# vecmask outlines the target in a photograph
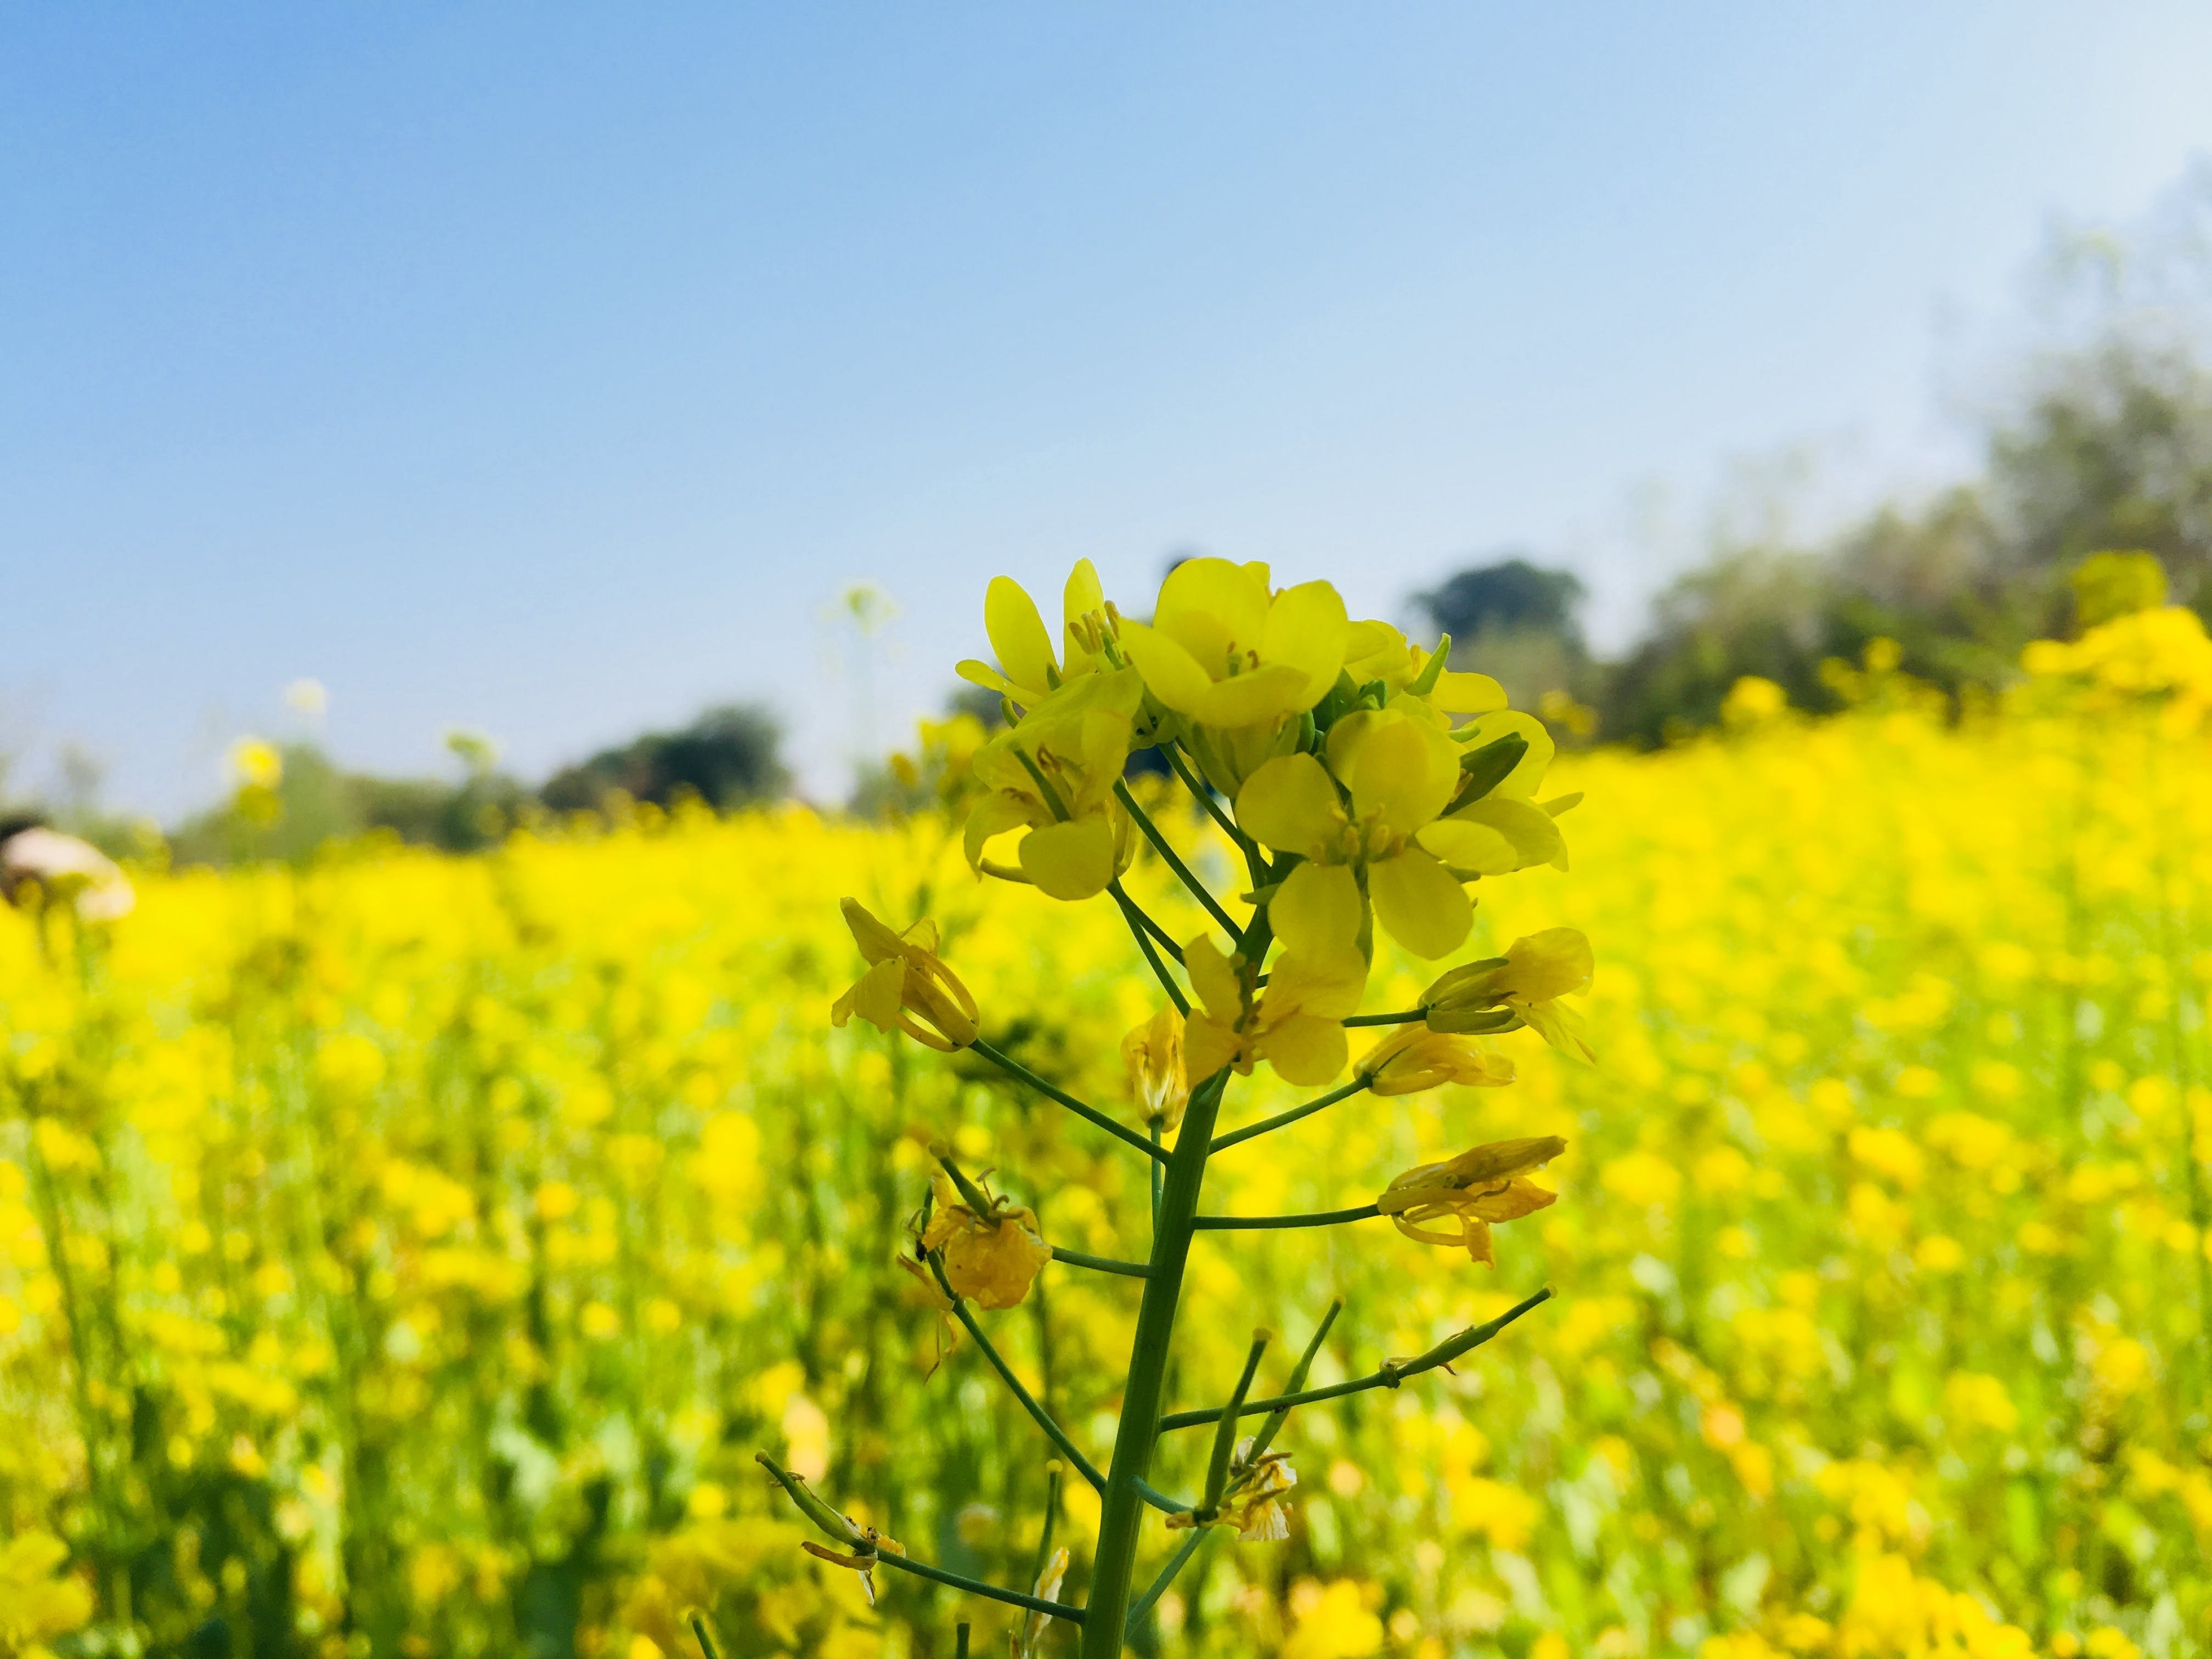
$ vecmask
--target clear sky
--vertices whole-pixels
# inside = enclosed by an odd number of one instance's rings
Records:
[[[27,753],[16,784],[43,784],[64,739],[107,763],[109,800],[168,815],[213,795],[230,736],[286,729],[279,688],[303,675],[330,687],[329,740],[350,764],[434,771],[448,726],[485,730],[525,775],[717,699],[764,697],[786,716],[802,775],[826,793],[862,737],[855,667],[823,617],[847,582],[873,578],[902,606],[872,668],[875,730],[888,740],[943,695],[951,659],[979,648],[981,585],[1001,570],[1053,590],[1078,556],[1141,604],[1171,550],[1273,560],[1285,576],[1334,575],[1358,610],[1384,615],[1471,555],[1514,543],[1575,562],[1599,588],[1598,625],[1620,638],[1664,562],[1626,527],[1650,480],[1693,501],[1728,458],[1842,434],[1899,478],[1959,464],[1934,388],[1944,315],[2001,310],[2052,217],[2128,217],[2212,145],[2212,9],[2196,3],[1507,4],[685,4],[645,6],[90,4],[8,9],[0,33],[0,741]]]

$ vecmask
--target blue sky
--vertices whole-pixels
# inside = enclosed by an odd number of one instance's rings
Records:
[[[824,617],[847,582],[874,579],[901,605],[870,673],[874,730],[896,738],[981,642],[981,588],[1000,570],[1052,588],[1079,556],[1141,605],[1170,551],[1195,548],[1337,579],[1358,609],[1382,615],[1474,553],[1516,543],[1576,564],[1597,587],[1600,633],[1619,639],[1692,538],[1649,528],[1656,490],[1687,523],[1732,459],[1809,443],[1850,455],[1866,489],[1939,477],[1971,453],[1938,386],[1957,328],[2006,314],[2050,222],[2136,216],[2212,143],[2212,10],[2185,4],[1545,5],[92,5],[9,10],[0,27],[0,745],[21,751],[16,787],[44,785],[64,741],[105,762],[110,801],[168,815],[213,794],[229,737],[286,728],[279,688],[306,675],[330,687],[329,741],[352,764],[434,771],[448,726],[481,727],[525,775],[716,699],[764,697],[782,712],[803,776],[828,793],[863,735],[855,657]]]

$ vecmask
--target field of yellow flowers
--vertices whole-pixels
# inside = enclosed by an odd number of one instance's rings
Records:
[[[856,1578],[800,1552],[801,1525],[752,1464],[757,1444],[944,1567],[1013,1583],[1034,1556],[1048,1447],[891,1261],[942,1138],[1065,1246],[1109,1256],[1147,1201],[1142,1165],[970,1055],[944,1060],[827,1016],[856,970],[840,896],[899,922],[927,911],[1005,1051],[1101,1103],[1127,1100],[1116,1048],[1157,999],[1115,909],[975,884],[947,823],[839,823],[795,808],[732,818],[647,812],[600,833],[522,834],[476,859],[356,844],[306,867],[138,874],[136,912],[101,926],[0,915],[0,1654],[672,1656],[703,1608],[730,1656],[948,1656],[954,1598],[902,1576],[869,1607]],[[1170,1378],[1173,1404],[1212,1399],[1257,1322],[1302,1340],[1330,1296],[1346,1298],[1313,1380],[1367,1372],[1550,1285],[1559,1295],[1447,1374],[1304,1410],[1281,1439],[1300,1474],[1285,1542],[1209,1541],[1143,1638],[1170,1655],[1636,1656],[2212,1655],[2212,1353],[2207,1350],[2212,750],[2193,724],[2119,705],[1942,713],[1881,665],[1852,676],[1855,713],[1811,723],[1747,692],[1727,732],[1652,756],[1562,756],[1553,779],[1577,790],[1572,883],[1534,876],[1480,903],[1467,957],[1553,925],[1599,939],[1594,1068],[1512,1036],[1522,1087],[1359,1099],[1218,1160],[1222,1207],[1255,1213],[1366,1203],[1395,1170],[1480,1139],[1562,1134],[1559,1204],[1500,1234],[1496,1271],[1401,1239],[1386,1223],[1200,1241],[1185,1318],[1207,1375]],[[1093,1457],[1105,1455],[1137,1286],[1052,1266],[991,1336]],[[1147,851],[1129,885],[1181,938],[1202,922]],[[1434,969],[1383,948],[1369,1005],[1407,1007]],[[1172,826],[1200,871],[1234,891],[1227,847],[1187,815]],[[1079,1482],[1061,1497],[1078,1584],[1097,1500]],[[1303,1097],[1262,1079],[1237,1109],[1255,1116]],[[963,1606],[993,1651],[1006,1622]]]

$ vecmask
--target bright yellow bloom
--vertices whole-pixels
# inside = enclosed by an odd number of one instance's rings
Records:
[[[1293,944],[1310,917],[1358,914],[1363,890],[1380,923],[1408,948],[1428,957],[1447,954],[1464,940],[1472,921],[1472,903],[1444,862],[1415,840],[1446,807],[1460,781],[1459,752],[1447,734],[1425,717],[1395,708],[1354,712],[1334,723],[1327,742],[1328,765],[1303,752],[1268,761],[1254,773],[1236,798],[1238,824],[1265,846],[1303,857],[1270,902],[1277,933]],[[1340,781],[1350,795],[1348,808],[1339,792]]]
[[[1308,957],[1289,949],[1273,963],[1265,992],[1255,994],[1255,972],[1242,957],[1224,957],[1211,939],[1201,934],[1184,948],[1184,965],[1202,1006],[1192,1012],[1183,1033],[1187,1074],[1203,1080],[1227,1064],[1249,1076],[1256,1060],[1266,1060],[1285,1082],[1312,1086],[1330,1081],[1342,1069],[1349,1053],[1341,1019],[1356,1011],[1364,984],[1366,963],[1355,947],[1341,945]]]
[[[1184,1056],[1184,1021],[1170,1006],[1161,1009],[1149,1020],[1128,1031],[1120,1047],[1133,1097],[1146,1123],[1158,1121],[1164,1136],[1179,1127],[1188,1102],[1188,1081]]]
[[[973,1043],[978,1033],[976,1002],[967,988],[936,954],[939,935],[935,923],[926,917],[898,934],[849,896],[842,901],[841,910],[871,969],[833,1004],[832,1024],[842,1029],[855,1013],[886,1032],[901,1030],[928,1046],[948,1052]]]
[[[1345,655],[1345,672],[1357,687],[1379,682],[1393,701],[1399,693],[1413,691],[1433,709],[1445,714],[1479,714],[1505,708],[1508,697],[1498,681],[1485,674],[1452,671],[1433,661],[1433,653],[1409,642],[1402,632],[1388,623],[1371,620],[1351,623]]]
[[[243,737],[232,743],[226,757],[231,772],[241,786],[262,789],[274,789],[281,781],[283,770],[282,755],[272,744],[257,737]]]
[[[1273,592],[1267,565],[1199,557],[1178,565],[1164,580],[1152,625],[1122,622],[1120,643],[1158,702],[1201,727],[1272,726],[1284,716],[1310,709],[1328,693],[1341,672],[1349,627],[1341,599],[1328,582],[1314,581]]]
[[[1481,1145],[1446,1162],[1418,1166],[1395,1177],[1376,1201],[1376,1206],[1407,1237],[1427,1243],[1463,1246],[1475,1262],[1495,1266],[1490,1231],[1492,1224],[1516,1219],[1553,1204],[1557,1196],[1525,1178],[1565,1151],[1565,1142],[1559,1137],[1536,1137]],[[1457,1232],[1438,1231],[1420,1224],[1449,1217],[1457,1223]]]
[[[1033,1211],[994,1200],[988,1213],[980,1213],[963,1202],[951,1179],[940,1170],[933,1177],[934,1204],[920,1243],[924,1252],[939,1252],[946,1281],[957,1294],[989,1310],[1005,1309],[1019,1304],[1045,1263],[1052,1259],[1051,1247],[1042,1238]]]
[[[993,791],[975,805],[967,823],[963,843],[971,867],[994,874],[1013,874],[984,860],[983,849],[991,838],[1021,826],[1030,828],[1018,846],[1019,875],[1053,897],[1073,901],[1095,896],[1126,866],[1133,850],[1128,817],[1114,794],[1131,748],[1133,719],[1142,702],[1142,684],[1134,672],[1125,668],[1084,674],[1045,696],[1012,728],[986,744],[975,756],[973,775]]]
[[[1504,956],[1448,971],[1428,988],[1421,998],[1427,1027],[1432,1031],[1454,1032],[1514,1029],[1496,1022],[1499,1011],[1538,1032],[1553,1047],[1586,1060],[1595,1059],[1578,1012],[1559,1001],[1562,997],[1587,992],[1594,972],[1594,957],[1587,938],[1577,929],[1552,928],[1514,941]]]
[[[1087,558],[1076,563],[1064,588],[1062,656],[1057,656],[1035,602],[1020,585],[1005,575],[994,578],[987,589],[985,608],[986,629],[1000,665],[998,671],[975,659],[963,659],[955,669],[960,678],[1000,693],[1024,708],[1034,708],[1065,682],[1105,665],[1104,641],[1110,636],[1119,619],[1106,601],[1093,565]]]
[[[44,1531],[27,1531],[0,1545],[0,1654],[24,1656],[27,1659],[51,1655],[45,1642],[80,1630],[92,1617],[94,1601],[89,1587],[80,1578],[58,1575],[69,1556],[69,1547],[61,1539]]]
[[[1503,1086],[1514,1081],[1515,1070],[1510,1059],[1486,1049],[1466,1036],[1433,1033],[1419,1024],[1402,1028],[1369,1053],[1360,1062],[1360,1073],[1371,1078],[1370,1091],[1383,1096],[1413,1093],[1452,1083],[1472,1086]]]

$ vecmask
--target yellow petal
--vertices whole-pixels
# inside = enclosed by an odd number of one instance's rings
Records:
[[[1410,835],[1443,811],[1457,784],[1459,750],[1448,736],[1431,725],[1394,710],[1358,712],[1336,723],[1331,732],[1328,747],[1330,766],[1352,792],[1355,816],[1364,820],[1373,814],[1397,835]]]
[[[1368,963],[1358,948],[1347,945],[1312,955],[1285,951],[1271,969],[1262,1009],[1271,1021],[1300,1012],[1339,1019],[1355,1012],[1364,992]]]
[[[1063,589],[1063,617],[1065,624],[1073,624],[1090,614],[1102,611],[1105,603],[1103,587],[1092,562],[1086,558],[1077,561]]]
[[[1507,696],[1498,682],[1486,674],[1447,671],[1442,673],[1429,695],[1429,701],[1437,708],[1451,714],[1480,714],[1504,709],[1507,705]]]
[[[994,837],[1036,819],[1035,809],[1029,801],[1005,792],[995,792],[979,801],[968,817],[963,835],[963,849],[971,868],[978,867],[987,842]]]
[[[1398,856],[1368,866],[1369,892],[1378,921],[1398,941],[1418,955],[1432,958],[1450,953],[1464,940],[1471,925],[1473,906],[1459,884],[1432,854],[1410,847]]]
[[[1342,1071],[1348,1056],[1348,1045],[1343,1028],[1337,1021],[1310,1015],[1297,1015],[1273,1027],[1257,1044],[1258,1052],[1285,1081],[1301,1086],[1317,1086],[1330,1082]]]
[[[1320,762],[1310,754],[1298,753],[1270,759],[1253,772],[1236,796],[1236,820],[1245,832],[1270,849],[1312,856],[1334,840],[1346,821],[1335,787]]]
[[[1201,934],[1185,945],[1182,961],[1193,990],[1205,1007],[1217,1018],[1233,1026],[1243,1012],[1241,989],[1229,961],[1207,936]],[[1206,1076],[1194,1066],[1190,1074],[1194,1078]]]
[[[1202,707],[1213,682],[1206,672],[1180,642],[1157,629],[1133,621],[1122,623],[1120,637],[1122,648],[1152,695],[1164,706],[1181,714],[1194,716]]]
[[[1011,681],[1038,696],[1048,690],[1056,668],[1050,641],[1035,604],[1024,589],[1007,576],[994,577],[987,588],[985,608],[986,629],[1000,665]]]
[[[1103,892],[1114,876],[1114,839],[1112,827],[1103,811],[1066,823],[1049,824],[1032,831],[1019,845],[1019,863],[1024,872],[1048,896],[1068,901],[1085,899]]]
[[[1295,586],[1276,595],[1267,611],[1259,643],[1261,661],[1269,665],[1285,665],[1297,669],[1305,676],[1296,709],[1310,708],[1324,696],[1341,670],[1350,628],[1342,600],[1330,583],[1316,580]]]
[[[1241,1048],[1239,1037],[1229,1025],[1208,1014],[1194,1013],[1185,1029],[1184,1055],[1188,1077],[1195,1081],[1202,1081],[1233,1061]]]
[[[1349,868],[1304,863],[1293,869],[1267,905],[1275,934],[1291,953],[1322,958],[1354,946],[1365,914],[1356,879]]]
[[[1271,723],[1310,705],[1304,702],[1305,678],[1301,671],[1287,665],[1263,666],[1211,684],[1191,717],[1211,726],[1236,727]]]
[[[902,1008],[906,969],[902,958],[894,957],[878,962],[848,993],[847,1000],[851,1011],[887,1033],[896,1029]]]
[[[902,945],[898,934],[851,897],[841,900],[841,911],[864,957],[872,964],[901,954]]]
[[[1005,696],[1012,696],[1018,700],[1030,694],[1024,693],[997,670],[978,660],[970,659],[959,661],[956,665],[955,673],[963,679]]]
[[[1522,736],[1529,746],[1519,763],[1490,793],[1493,796],[1504,795],[1525,799],[1532,799],[1555,753],[1556,744],[1541,722],[1525,712],[1504,709],[1488,714],[1460,728],[1453,735],[1463,752],[1471,753],[1501,737],[1511,734]]]
[[[1257,648],[1263,635],[1269,604],[1265,567],[1239,566],[1218,557],[1188,559],[1172,570],[1163,583],[1154,616],[1153,629],[1176,640],[1212,677],[1224,672],[1231,652]]]
[[[1594,955],[1587,937],[1577,929],[1559,927],[1514,940],[1506,951],[1507,966],[1497,973],[1492,985],[1498,992],[1533,1001],[1542,1001],[1587,990],[1594,973]]]
[[[1502,874],[1522,867],[1518,848],[1500,831],[1486,823],[1466,819],[1456,814],[1426,825],[1417,833],[1419,844],[1455,868],[1486,876]]]
[[[1492,795],[1465,807],[1423,830],[1419,836],[1422,844],[1460,867],[1474,869],[1486,875],[1502,874],[1542,863],[1564,870],[1568,866],[1565,842],[1551,814],[1524,799]],[[1495,852],[1485,860],[1456,857],[1431,835],[1448,824],[1488,830],[1506,845],[1502,862]],[[1453,843],[1470,850],[1488,844],[1475,837],[1465,837]]]

